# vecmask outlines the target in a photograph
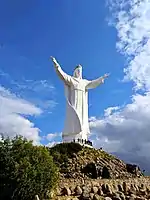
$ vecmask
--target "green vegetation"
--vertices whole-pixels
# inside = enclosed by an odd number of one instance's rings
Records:
[[[59,176],[59,172],[67,174],[70,170],[69,165],[70,167],[69,159],[77,158],[77,165],[83,165],[85,161],[95,160],[99,157],[106,159],[113,159],[114,157],[101,150],[91,149],[92,148],[83,147],[77,143],[67,143],[59,144],[51,148],[46,147],[42,146],[36,146],[31,143],[33,142],[27,140],[19,136],[12,139],[7,138],[7,139],[2,138],[0,142],[0,192],[0,199],[24,200],[28,199],[28,200],[36,198],[35,195],[38,195],[40,199],[49,199],[50,193],[55,187],[57,183]]]
[[[80,151],[79,155],[86,157],[91,157],[94,159],[92,160],[96,160],[99,156],[101,158],[110,160],[115,159],[115,158],[113,155],[109,154],[106,152],[102,150],[99,150],[92,148],[85,147],[81,150],[83,151]]]
[[[53,159],[56,165],[60,167],[61,165],[65,163],[67,166],[68,158],[73,158],[74,154],[76,154],[80,151],[82,150],[82,146],[80,144],[76,143],[62,143],[64,144],[59,144],[51,148],[49,148],[50,153],[53,157]]]
[[[21,137],[16,137],[11,140],[9,138],[5,139],[3,138],[0,142],[0,195],[0,199],[4,199],[27,200],[34,199],[36,194],[41,199],[45,198],[56,185],[58,178],[58,170],[53,162],[52,156],[50,156],[49,152],[45,147],[41,146],[34,146],[31,141],[27,141],[27,140]]]

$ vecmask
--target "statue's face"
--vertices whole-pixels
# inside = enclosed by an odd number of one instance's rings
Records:
[[[82,67],[83,66],[79,65],[75,68],[73,75],[74,77],[78,78],[82,78]]]

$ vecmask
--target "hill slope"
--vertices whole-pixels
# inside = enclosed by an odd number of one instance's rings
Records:
[[[54,162],[59,166],[60,170],[60,175],[61,179],[66,179],[70,178],[79,179],[101,179],[103,178],[108,179],[113,178],[111,179],[122,178],[132,178],[142,176],[142,172],[140,170],[138,166],[124,163],[123,161],[119,159],[114,156],[107,153],[101,149],[98,149],[83,147],[79,144],[75,143],[62,143],[64,144],[59,144],[54,147],[50,149],[50,152],[54,158]]]

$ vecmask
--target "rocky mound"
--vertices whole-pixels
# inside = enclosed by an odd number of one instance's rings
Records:
[[[54,162],[59,166],[60,170],[60,178],[63,179],[114,179],[133,178],[142,176],[142,173],[138,166],[124,163],[123,161],[119,159],[114,156],[107,153],[101,149],[98,149],[83,147],[79,144],[75,143],[62,143],[64,144],[59,144],[54,147],[50,149],[50,152],[54,158]]]

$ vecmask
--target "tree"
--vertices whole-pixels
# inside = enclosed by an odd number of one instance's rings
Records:
[[[58,178],[58,170],[53,162],[52,156],[50,156],[49,152],[45,147],[41,146],[33,146],[32,141],[28,141],[20,136],[18,136],[12,139],[7,138],[7,139],[2,138],[0,142],[0,195],[0,199],[6,199],[24,200],[29,199],[27,200],[33,199],[38,194],[41,199],[45,197],[56,185]]]

